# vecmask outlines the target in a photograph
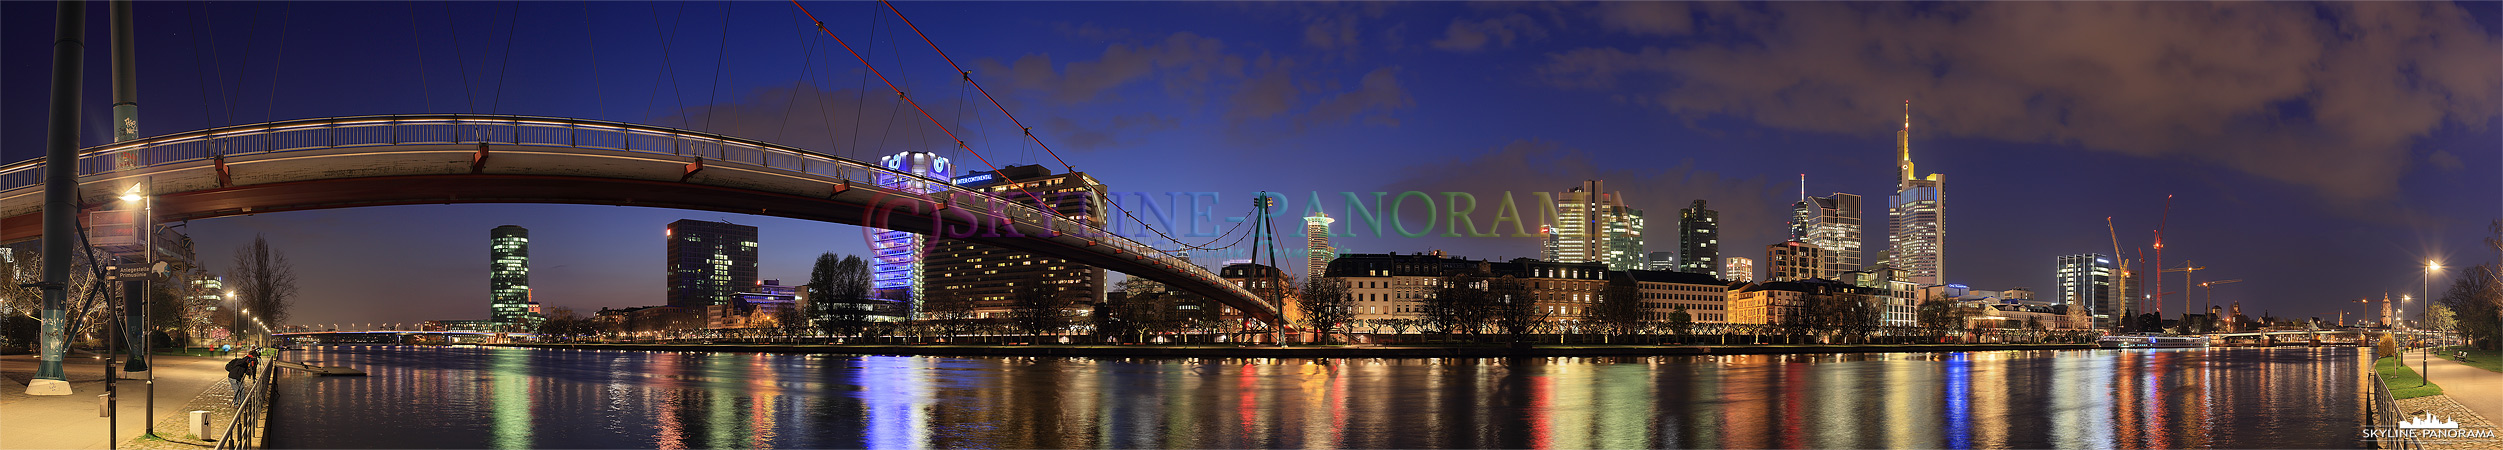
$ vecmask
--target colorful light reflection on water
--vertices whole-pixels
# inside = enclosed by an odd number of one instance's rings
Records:
[[[367,370],[369,377],[290,376],[282,381],[270,444],[278,448],[1267,448],[1718,448],[2023,448],[2356,447],[2360,354],[2353,348],[2312,348],[1610,358],[1437,359],[1116,359],[916,357],[555,350],[461,347],[325,347],[296,352],[288,357]]]

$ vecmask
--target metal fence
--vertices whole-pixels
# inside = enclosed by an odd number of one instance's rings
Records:
[[[78,153],[77,170],[80,177],[110,173],[117,170],[197,162],[213,158],[341,148],[437,144],[499,144],[564,147],[703,158],[706,164],[734,164],[874,185],[881,179],[918,178],[934,193],[957,199],[963,193],[1001,206],[986,210],[1002,212],[1017,223],[1076,236],[1104,236],[1096,242],[1126,253],[1152,257],[1154,262],[1260,302],[1259,297],[1186,260],[1087,223],[1009,199],[1003,199],[975,190],[956,188],[946,180],[931,179],[858,161],[775,144],[701,132],[619,122],[566,118],[500,115],[395,115],[304,119],[225,127],[149,138],[89,148]],[[0,194],[26,189],[40,189],[45,168],[40,158],[0,167]]]
[[[276,362],[272,360],[263,360],[253,369],[254,375],[251,382],[245,384],[245,391],[236,393],[241,399],[235,409],[235,414],[217,440],[215,448],[219,450],[249,448],[258,448],[259,432],[262,428],[261,420],[265,418],[274,381]]]
[[[2367,429],[2386,433],[2398,430],[2397,425],[2404,418],[2395,403],[2395,399],[2385,380],[2380,376],[2377,366],[2369,361],[2366,368],[2371,390],[2371,397],[2367,402]],[[2372,448],[2405,450],[2422,448],[2420,443],[2411,438],[2378,435],[2368,441],[2372,444]]]

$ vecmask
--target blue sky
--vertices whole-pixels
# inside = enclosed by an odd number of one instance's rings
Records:
[[[903,2],[895,6],[1067,162],[1125,192],[1219,192],[1218,217],[1239,215],[1253,191],[1285,191],[1297,212],[1314,192],[1340,215],[1339,192],[1469,192],[1481,199],[1477,226],[1486,228],[1495,196],[1559,190],[1599,177],[1650,214],[1651,247],[1672,247],[1675,210],[1700,197],[1725,214],[1724,255],[1757,257],[1780,237],[1800,173],[1814,195],[1845,191],[1870,198],[1868,260],[1877,261],[1902,100],[1913,100],[1913,153],[1921,171],[1946,174],[1948,281],[1984,288],[2049,288],[2056,255],[2112,251],[2102,218],[2113,217],[2123,248],[2145,247],[2170,194],[2167,265],[2195,260],[2204,279],[2245,278],[2216,297],[2284,315],[2332,317],[2339,301],[2417,289],[2428,255],[2462,266],[2495,259],[2477,246],[2487,223],[2503,217],[2503,53],[2494,3],[1596,3],[1207,3]],[[821,34],[788,2],[559,3],[555,2],[139,3],[141,134],[152,135],[276,119],[424,112],[473,112],[598,118],[713,131],[859,158],[925,149],[980,167]],[[487,229],[509,223],[533,229],[534,292],[541,303],[584,310],[662,303],[662,226],[683,217],[760,225],[764,276],[798,283],[818,252],[864,253],[858,227],[721,213],[578,205],[444,205],[293,212],[192,222],[207,264],[222,271],[233,248],[263,234],[294,258],[304,285],[295,323],[406,322],[485,315]],[[875,2],[810,2],[803,5],[993,164],[1059,163],[1029,143],[920,38]],[[1,2],[0,155],[13,162],[40,155],[53,4]],[[1477,259],[1537,256],[1537,238],[1349,237],[1338,244],[1355,252],[1445,251]],[[82,141],[101,143],[108,114],[103,3],[92,6]]]

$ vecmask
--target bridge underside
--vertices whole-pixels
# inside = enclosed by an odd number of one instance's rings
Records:
[[[753,144],[766,153],[745,155],[721,148],[692,154],[537,144],[401,144],[345,147],[174,159],[131,169],[80,176],[81,202],[89,207],[111,203],[116,193],[145,181],[158,222],[167,222],[277,212],[380,206],[470,203],[541,203],[630,206],[742,213],[883,228],[964,240],[1056,257],[1157,281],[1210,298],[1269,324],[1278,324],[1276,309],[1208,272],[1122,237],[1095,235],[1097,229],[1043,210],[978,193],[955,191],[917,195],[864,182],[885,171],[861,163]],[[18,242],[41,237],[40,185],[0,191],[0,242]],[[598,137],[590,131],[579,131],[582,141]],[[656,133],[638,129],[635,140]],[[27,173],[23,162],[10,173]]]
[[[827,186],[828,196],[821,198],[676,182],[540,175],[466,174],[325,179],[252,185],[160,195],[153,206],[160,221],[168,222],[267,213],[358,207],[476,203],[526,203],[630,206],[729,212],[876,227],[959,239],[1052,256],[1114,270],[1146,264],[1146,255],[1126,254],[1107,255],[1084,249],[1092,239],[1082,236],[1055,236],[1048,230],[1003,224],[986,211],[936,206],[949,202],[943,193],[932,201],[884,189],[836,184]],[[41,237],[39,212],[0,219],[0,241],[14,242]],[[1229,294],[1211,289],[1193,292],[1218,300]],[[967,206],[981,201],[959,193]],[[1191,283],[1173,283],[1187,289]]]

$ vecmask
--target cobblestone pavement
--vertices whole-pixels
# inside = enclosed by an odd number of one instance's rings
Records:
[[[2493,423],[2455,400],[2449,395],[2436,395],[2395,401],[2402,418],[2422,412],[2428,412],[2445,420],[2456,420],[2463,430],[2496,430]],[[2484,450],[2503,449],[2503,436],[2485,438],[2451,439],[2430,439],[2420,440],[2426,449],[2433,450],[2473,449]]]

